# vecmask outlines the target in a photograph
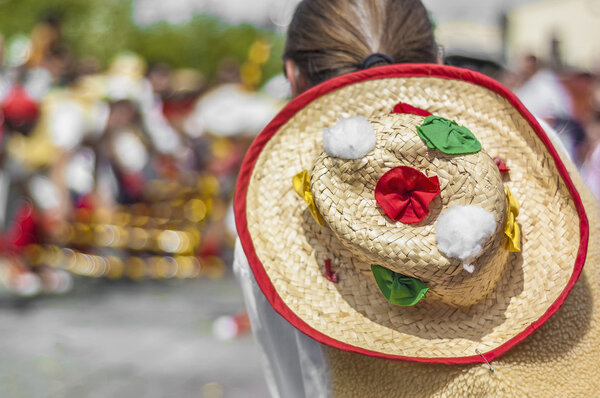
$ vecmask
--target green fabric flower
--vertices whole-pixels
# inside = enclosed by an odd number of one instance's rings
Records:
[[[401,306],[411,306],[423,299],[429,288],[417,279],[400,274],[376,264],[372,264],[371,268],[377,284],[382,293],[390,303]]]
[[[447,154],[457,155],[458,154],[469,154],[481,151],[481,144],[469,129],[463,126],[458,125],[455,121],[436,116],[428,116],[424,121],[422,125],[417,127],[418,134],[422,138],[429,148],[433,149],[437,149]]]

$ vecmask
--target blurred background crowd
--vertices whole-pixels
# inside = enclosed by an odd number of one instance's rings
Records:
[[[281,55],[285,31],[298,0],[172,0],[168,2],[155,0],[0,0],[0,280],[5,294],[26,297],[67,294],[85,278],[141,282],[147,280],[231,280],[230,266],[235,235],[231,205],[238,168],[251,141],[289,99],[290,91],[282,71]],[[443,63],[477,70],[501,81],[514,91],[535,116],[558,132],[563,145],[596,195],[600,197],[600,40],[600,0],[519,0],[461,1],[424,0],[436,25],[436,35]],[[233,337],[248,329],[244,315],[233,315],[235,308],[214,323],[212,330],[219,337]]]
[[[18,1],[0,24],[7,27],[0,45],[2,67],[0,77],[0,117],[3,132],[0,159],[0,221],[4,226],[2,280],[9,289],[21,295],[68,291],[73,283],[70,274],[118,279],[217,277],[224,274],[235,232],[230,207],[238,166],[252,139],[276,113],[288,95],[285,80],[279,73],[277,54],[272,55],[273,46],[281,46],[281,39],[275,33],[249,25],[229,26],[213,17],[200,16],[181,26],[161,22],[146,28],[135,20],[144,17],[149,2],[56,2],[55,7],[32,1]],[[19,13],[31,20],[30,27],[11,24]],[[92,38],[95,27],[101,31]]]

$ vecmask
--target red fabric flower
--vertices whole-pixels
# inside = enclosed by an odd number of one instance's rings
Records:
[[[439,182],[437,176],[428,177],[419,171],[407,166],[398,166],[385,173],[378,181],[375,188],[375,198],[377,202],[389,218],[405,223],[417,223],[424,219],[429,212],[428,205],[440,192]]]
[[[417,115],[422,116],[431,116],[432,114],[428,111],[421,109],[405,103],[399,102],[393,109],[391,113],[397,113],[404,114],[404,113]]]
[[[497,157],[493,159],[495,160],[494,161],[498,167],[500,173],[505,174],[503,173],[508,173],[510,170],[502,159],[498,157]]]

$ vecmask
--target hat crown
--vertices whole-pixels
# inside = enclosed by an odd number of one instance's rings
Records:
[[[415,129],[423,123],[424,117],[410,114],[389,114],[370,119],[376,135],[376,147],[362,158],[348,160],[330,156],[324,151],[315,159],[311,172],[311,189],[316,205],[328,226],[343,246],[353,253],[359,261],[353,262],[360,272],[372,277],[370,265],[377,264],[401,274],[419,279],[430,288],[428,297],[456,306],[469,306],[479,301],[494,289],[507,261],[508,252],[503,248],[503,226],[506,215],[505,193],[502,178],[493,159],[485,151],[463,155],[450,155],[428,148]],[[406,224],[390,219],[378,205],[375,199],[375,186],[383,174],[396,166],[410,166],[429,177],[437,176],[441,193],[429,205],[429,214],[418,224]],[[492,236],[486,240],[481,253],[474,262],[475,271],[471,273],[465,271],[460,260],[445,257],[438,249],[436,239],[436,226],[439,216],[454,205],[476,205],[491,213],[494,217],[496,228]]]

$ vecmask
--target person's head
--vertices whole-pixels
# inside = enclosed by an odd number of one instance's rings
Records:
[[[524,56],[518,68],[518,72],[521,77],[523,81],[526,81],[532,77],[541,67],[540,62],[536,56],[532,54],[527,54],[529,55]]]
[[[146,75],[152,87],[154,92],[161,96],[165,96],[171,88],[172,72],[171,68],[167,65],[162,63],[157,63],[149,67]]]
[[[380,53],[387,55],[396,63],[437,63],[437,47],[434,40],[433,27],[426,9],[420,0],[303,0],[298,6],[289,27],[284,53],[285,71],[291,84],[294,96],[311,87],[333,77],[363,69],[363,60],[371,54]],[[368,66],[375,66],[387,62],[383,60]]]

